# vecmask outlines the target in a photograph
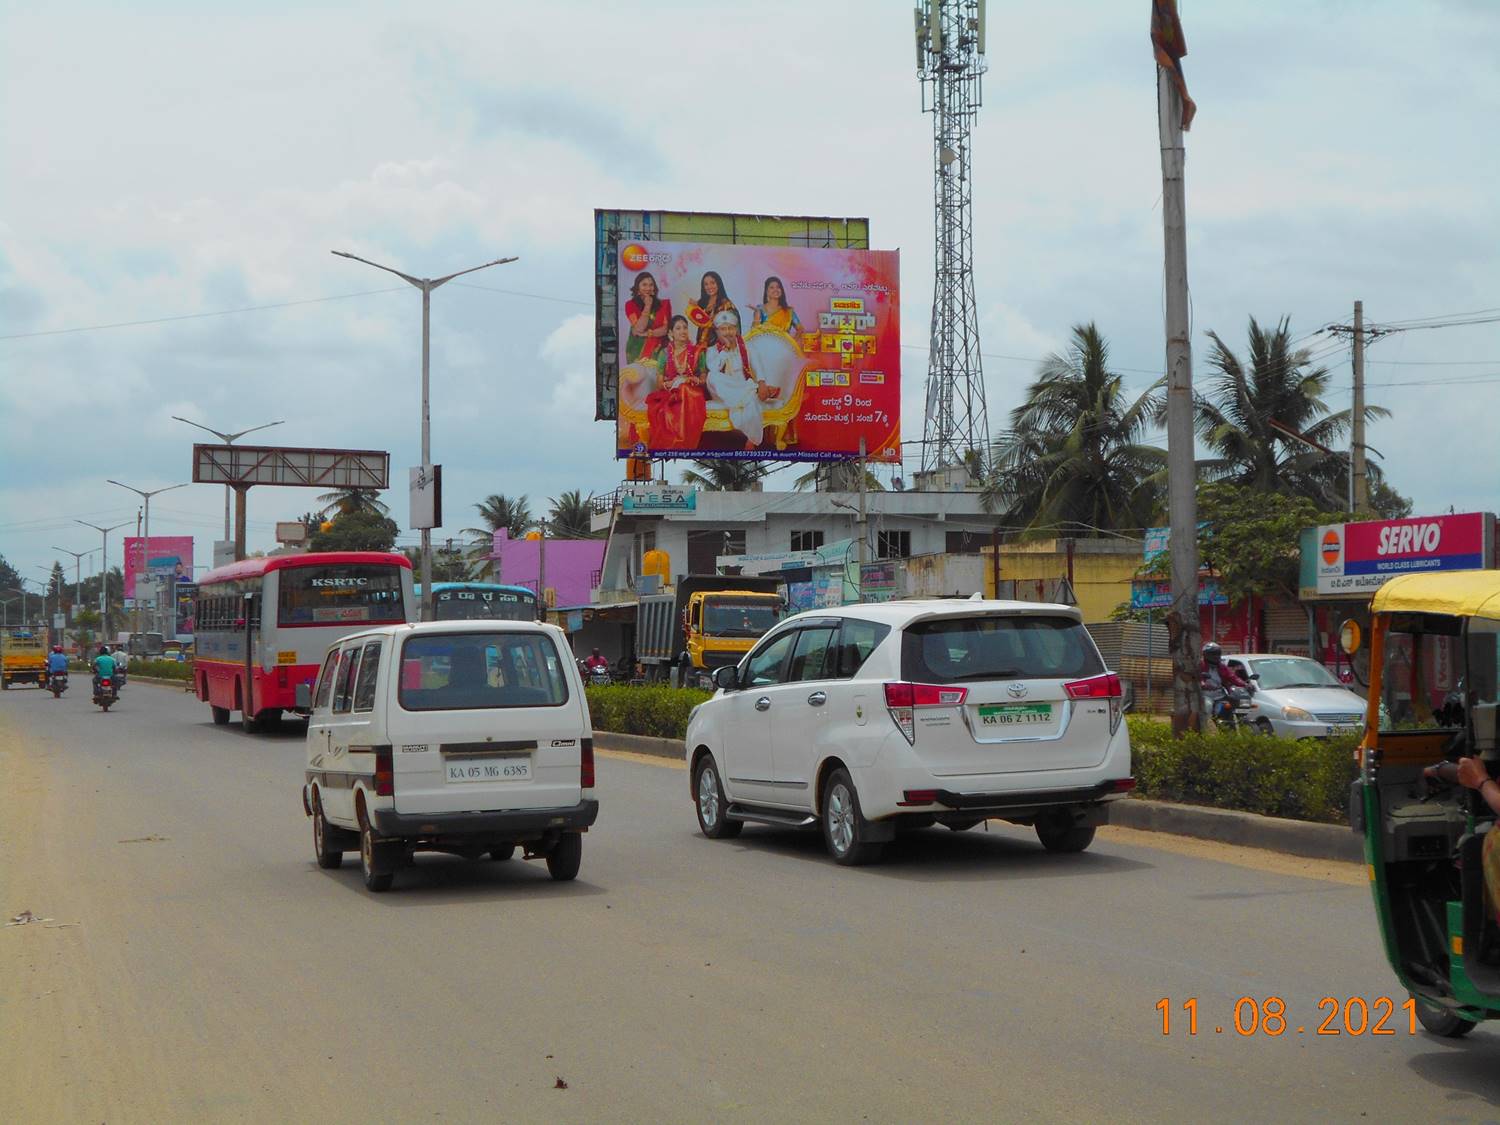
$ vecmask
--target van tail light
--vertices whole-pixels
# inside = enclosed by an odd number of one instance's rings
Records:
[[[380,746],[375,748],[375,795],[380,796],[393,796],[394,790],[392,751],[392,746]]]
[[[1109,705],[1109,729],[1112,736],[1118,729],[1123,715],[1123,690],[1120,678],[1117,673],[1109,672],[1104,674],[1064,684],[1064,690],[1070,700],[1107,700]]]
[[[581,739],[580,783],[582,789],[592,789],[595,784],[595,763],[593,739],[589,737]]]
[[[893,721],[911,746],[915,744],[915,731],[914,712],[916,707],[945,707],[962,706],[967,698],[968,688],[949,685],[936,685],[905,682],[886,682],[884,688],[887,706]]]

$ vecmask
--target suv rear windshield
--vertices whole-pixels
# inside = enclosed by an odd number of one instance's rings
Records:
[[[938,683],[998,679],[1075,679],[1105,672],[1101,658],[1080,622],[1066,617],[1031,615],[994,615],[923,621],[906,628],[902,638],[902,678],[911,682]]]
[[[399,701],[402,708],[409,711],[560,706],[568,700],[567,684],[556,646],[549,636],[526,632],[477,632],[408,638],[401,651]]]

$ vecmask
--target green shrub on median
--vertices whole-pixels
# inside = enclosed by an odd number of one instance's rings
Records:
[[[158,659],[148,660],[132,657],[126,669],[127,681],[132,676],[150,677],[186,681],[191,679],[191,664],[182,661]]]
[[[1248,732],[1191,734],[1174,740],[1169,723],[1145,718],[1128,717],[1132,749],[1132,766],[1139,796],[1225,808],[1285,818],[1344,823],[1349,786],[1358,772],[1352,756],[1360,738],[1353,734],[1329,739],[1297,741]]]
[[[607,686],[588,686],[586,690],[593,727],[598,730],[660,738],[683,739],[685,735],[689,711],[695,706],[709,698],[711,693],[700,690],[659,685],[643,686],[611,685]]]

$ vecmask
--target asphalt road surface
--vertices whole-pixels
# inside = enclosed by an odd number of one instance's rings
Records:
[[[101,714],[76,685],[62,700],[21,688],[0,697],[0,913],[49,919],[0,929],[0,1121],[805,1120],[1471,1120],[1500,1116],[1500,1028],[1451,1043],[1408,1032],[1404,1011],[1387,1021],[1395,1035],[1318,1035],[1320,998],[1404,1001],[1384,963],[1359,870],[1110,829],[1082,856],[1049,856],[1025,830],[922,831],[899,840],[879,867],[836,868],[816,835],[751,827],[734,843],[699,836],[681,767],[618,756],[600,756],[600,822],[586,838],[579,880],[556,885],[541,864],[422,856],[380,897],[363,891],[353,853],[337,872],[317,869],[299,797],[303,752],[300,729],[268,737],[210,725],[207,709],[179,690],[132,684],[115,711]],[[1281,1036],[1235,1032],[1239,998],[1241,1028],[1279,997],[1290,1021]],[[1194,998],[1199,1012],[1196,1036],[1181,1005]],[[1156,1005],[1165,997],[1173,1010],[1169,1035]]]

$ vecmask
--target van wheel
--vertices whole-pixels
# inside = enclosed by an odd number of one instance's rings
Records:
[[[377,893],[387,891],[392,883],[394,871],[389,845],[376,844],[371,826],[366,818],[361,817],[360,836],[360,850],[363,879],[367,889]]]
[[[313,817],[312,815],[315,855],[318,866],[323,869],[338,869],[343,861],[342,848],[330,846],[330,839],[333,834],[322,811],[320,798],[315,795]]]
[[[516,848],[515,844],[510,844],[491,849],[489,855],[491,860],[497,862],[502,862],[510,860],[514,855]]]
[[[866,822],[861,813],[855,788],[846,770],[838,769],[829,777],[823,798],[821,822],[826,846],[834,860],[841,865],[855,866],[870,863],[879,857],[883,849],[882,843],[867,842],[863,839]]]
[[[1432,1004],[1413,994],[1416,1015],[1424,1029],[1430,1033],[1445,1038],[1459,1038],[1466,1035],[1475,1028],[1476,1024],[1459,1016],[1444,1008]]]
[[[549,873],[555,881],[570,881],[577,877],[581,863],[581,851],[582,833],[569,832],[563,834],[551,851],[547,854],[546,861]]]
[[[224,726],[228,724],[230,720],[231,714],[229,709],[211,705],[211,715],[214,725]]]
[[[702,833],[710,839],[731,839],[739,836],[743,827],[743,821],[732,820],[727,817],[727,802],[717,770],[716,762],[711,754],[706,754],[699,760],[696,770],[693,789],[698,820]]]
[[[1078,853],[1088,848],[1095,837],[1096,829],[1093,825],[1076,826],[1069,815],[1062,815],[1037,818],[1035,829],[1039,839],[1046,850],[1056,853]]]

